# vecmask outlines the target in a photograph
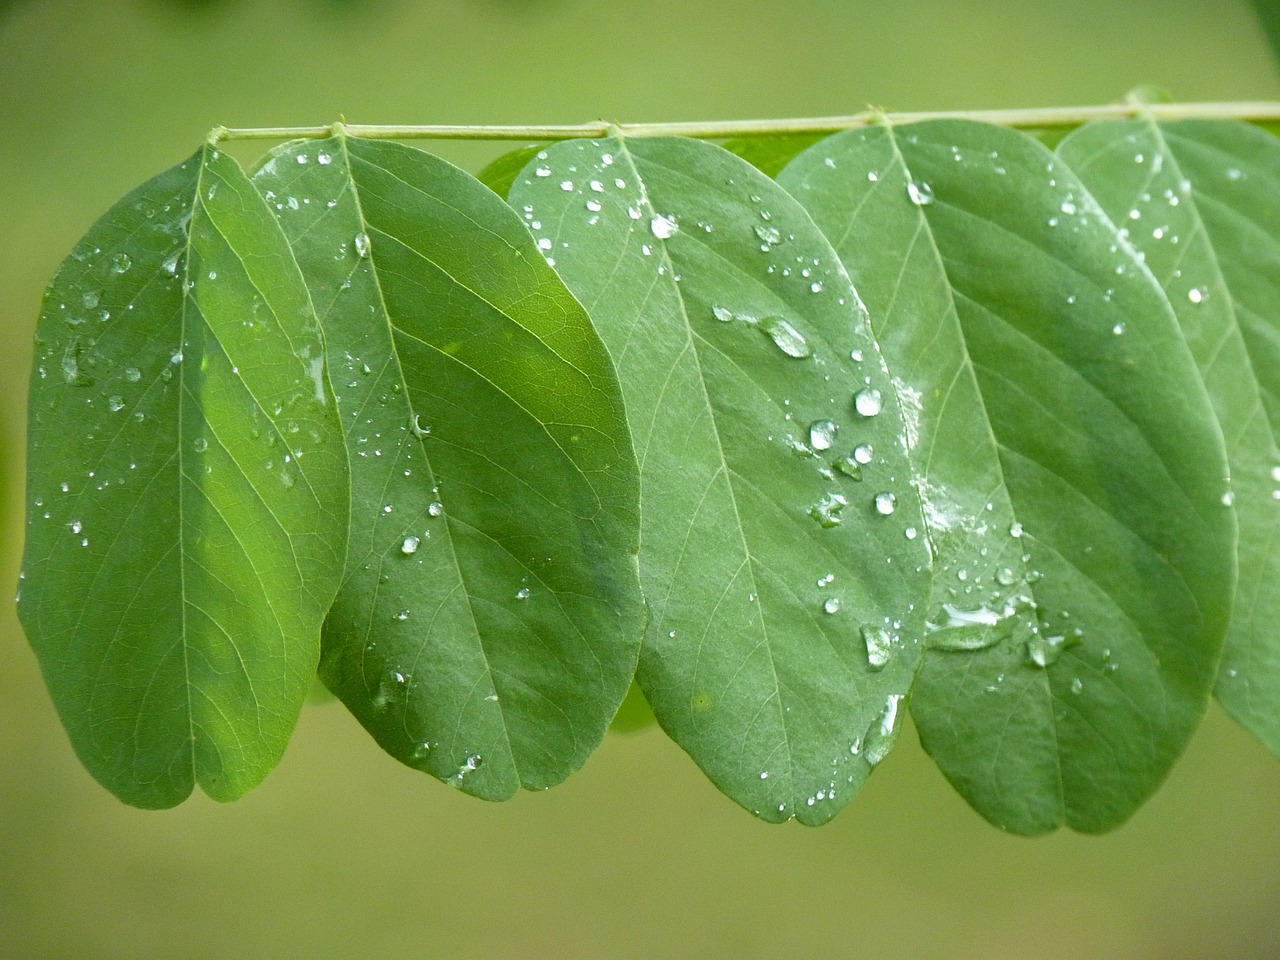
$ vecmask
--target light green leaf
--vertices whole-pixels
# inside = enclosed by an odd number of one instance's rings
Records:
[[[324,364],[324,349],[310,300],[283,234],[236,162],[209,147],[128,195],[95,225],[64,264],[47,294],[39,324],[30,399],[28,534],[19,612],[75,749],[89,771],[122,800],[144,808],[181,803],[197,782],[214,799],[232,800],[256,785],[280,759],[316,672],[321,622],[340,580],[346,540],[345,458]]]
[[[1270,135],[1241,124],[1225,122],[1186,122],[1163,124],[1142,120],[1090,125],[1079,130],[1060,145],[1059,154],[1075,169],[1113,220],[1126,226],[1126,236],[1164,287],[1198,363],[1227,441],[1232,493],[1239,522],[1239,586],[1216,686],[1216,695],[1229,712],[1275,752],[1280,753],[1280,513],[1280,458],[1275,435],[1280,426],[1280,372],[1274,304],[1280,299],[1280,144]]]
[[[540,145],[529,145],[504,154],[496,158],[483,168],[477,175],[478,180],[502,198],[506,199],[515,180],[526,165],[544,148]]]
[[[852,796],[893,742],[918,657],[930,568],[895,395],[856,293],[829,244],[794,200],[747,163],[710,144],[680,139],[608,140],[555,144],[516,181],[511,197],[569,287],[587,307],[618,367],[641,468],[641,576],[652,617],[637,677],[660,723],[728,796],[767,821],[825,822]]]
[[[1007,129],[967,122],[934,122],[895,129],[886,126],[837,135],[798,158],[778,179],[804,203],[838,249],[866,302],[903,396],[919,400],[920,426],[912,449],[938,564],[930,619],[935,629],[911,703],[924,745],[959,791],[989,821],[1016,832],[1033,835],[1063,824],[1092,833],[1122,823],[1161,782],[1203,714],[1230,606],[1234,579],[1235,515],[1220,502],[1227,488],[1224,444],[1191,356],[1164,294],[1069,170],[1034,140]]]
[[[326,332],[352,473],[352,521],[346,578],[325,628],[321,676],[391,755],[480,797],[502,800],[521,787],[551,787],[579,768],[603,736],[633,677],[643,623],[636,562],[639,481],[615,373],[589,318],[545,262],[518,217],[485,186],[440,159],[394,143],[352,140],[340,135],[318,143],[289,145],[272,156],[254,179],[276,211],[298,255]]]
[[[727,141],[723,145],[724,149],[744,159],[767,176],[775,178],[788,163],[803,151],[825,138],[825,134],[793,134],[776,136],[757,136],[737,138]]]

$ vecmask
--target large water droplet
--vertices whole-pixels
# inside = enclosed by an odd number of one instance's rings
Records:
[[[1026,640],[1026,658],[1028,665],[1040,668],[1046,668],[1058,662],[1064,649],[1071,645],[1065,636],[1046,636],[1042,633],[1037,631]]]
[[[874,417],[881,412],[883,404],[882,396],[879,390],[870,387],[861,389],[854,394],[854,407],[859,414],[865,417]]]
[[[354,243],[355,249],[359,257],[366,258],[370,255],[371,243],[369,236],[365,233],[361,232],[356,234],[354,238]]]
[[[859,462],[853,457],[845,457],[836,461],[834,466],[839,472],[856,481],[862,481],[862,471]]]
[[[444,510],[443,504],[438,501],[433,501],[428,504],[428,512],[431,517],[439,517],[443,514]]]
[[[874,498],[874,505],[877,513],[884,516],[892,515],[896,508],[896,496],[891,492],[882,492],[876,494]]]
[[[652,218],[650,224],[650,229],[654,236],[660,239],[668,239],[676,234],[679,229],[675,219],[672,217],[660,214],[655,214]]]
[[[838,426],[831,420],[820,420],[810,424],[809,429],[810,445],[813,450],[820,451],[828,450],[834,445],[838,432]]]
[[[934,193],[932,188],[927,182],[921,181],[909,181],[907,185],[908,196],[912,203],[918,206],[924,206],[934,203]]]
[[[899,704],[904,695],[892,694],[887,697],[884,707],[865,733],[862,754],[869,766],[875,767],[887,756],[896,741],[899,730],[896,725]]]
[[[755,225],[754,231],[761,241],[766,244],[777,244],[782,242],[782,235],[778,229],[771,225]]]
[[[840,514],[847,505],[847,500],[842,494],[833,492],[827,494],[821,501],[810,508],[809,515],[825,528],[832,528],[838,526],[842,522]]]
[[[867,626],[861,627],[861,635],[866,649],[869,668],[874,671],[878,671],[884,668],[893,657],[893,642],[891,633],[884,627]]]
[[[401,545],[401,552],[406,555],[412,555],[418,550],[421,540],[416,536],[411,535],[404,538]]]
[[[778,348],[785,354],[794,358],[805,358],[811,355],[811,351],[803,335],[793,326],[784,319],[778,316],[767,316],[758,321],[759,328],[770,337]]]
[[[734,318],[734,314],[728,309],[722,306],[712,306],[712,312],[715,319],[721,322],[731,322]]]

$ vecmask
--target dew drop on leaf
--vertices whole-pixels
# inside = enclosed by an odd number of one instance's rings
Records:
[[[797,359],[809,357],[811,352],[807,342],[801,333],[785,319],[777,316],[767,316],[758,321],[759,328],[770,337],[778,348],[786,355]]]
[[[820,420],[811,424],[809,430],[810,446],[817,451],[824,451],[829,449],[834,445],[838,432],[838,426],[831,420]]]
[[[406,555],[412,555],[418,550],[420,543],[420,539],[416,536],[411,535],[404,538],[401,545],[401,552]]]
[[[655,214],[651,220],[650,226],[651,231],[656,238],[661,239],[668,239],[673,236],[678,232],[678,226],[676,220],[672,217],[660,214]]]
[[[428,514],[433,517],[439,517],[443,514],[444,510],[443,504],[439,501],[433,501],[428,504]]]
[[[882,492],[876,494],[874,498],[874,505],[877,513],[884,516],[892,515],[896,508],[896,496],[890,492]]]
[[[857,412],[864,417],[873,417],[879,414],[882,408],[882,396],[879,390],[869,387],[858,390],[854,395],[854,405]]]
[[[909,181],[907,185],[907,190],[910,201],[917,206],[925,206],[934,203],[934,193],[932,188],[927,182],[921,181]]]
[[[892,658],[893,652],[892,638],[888,630],[882,627],[862,626],[861,633],[867,654],[868,665],[871,670],[878,671],[884,668]]]

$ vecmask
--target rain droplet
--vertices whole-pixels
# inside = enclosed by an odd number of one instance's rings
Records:
[[[996,572],[995,577],[998,584],[1005,586],[1012,586],[1016,581],[1016,576],[1013,570],[1007,567],[1002,567]]]
[[[832,597],[825,600],[823,604],[823,609],[826,614],[836,614],[841,608],[841,599],[834,597]]]
[[[138,382],[141,378],[141,373],[139,369],[134,367],[128,367],[124,372],[125,378],[130,382]]]
[[[193,448],[196,453],[202,453],[206,451],[208,447],[208,442],[206,438],[202,437],[197,437],[193,443]]]
[[[853,457],[844,457],[835,462],[834,466],[839,472],[852,479],[858,481],[862,481],[862,474],[861,467],[857,460]]]
[[[888,755],[896,740],[898,733],[896,722],[899,704],[904,695],[899,694],[891,694],[886,699],[885,705],[864,736],[863,756],[869,766],[876,766]]]
[[[782,234],[777,228],[771,225],[754,225],[754,231],[761,241],[766,244],[777,244],[782,242]]]
[[[652,234],[659,239],[668,239],[675,235],[678,231],[678,225],[673,217],[660,214],[655,214],[651,220],[650,227]]]
[[[401,545],[401,552],[406,555],[412,555],[418,550],[421,540],[416,536],[411,535],[404,538]]]
[[[370,239],[366,233],[361,232],[356,234],[354,238],[354,244],[357,254],[362,258],[366,258],[370,255],[371,244]]]
[[[896,508],[896,496],[890,492],[882,492],[876,494],[874,498],[874,505],[877,512],[881,515],[887,516],[892,514]]]
[[[715,319],[721,322],[731,322],[734,318],[734,314],[728,309],[722,306],[712,306],[712,312]]]
[[[1082,694],[1084,686],[1081,678],[1077,677],[1072,680],[1071,687],[1071,692],[1076,695]]]
[[[872,460],[874,456],[874,450],[871,444],[860,444],[853,450],[853,458],[860,464],[869,464]]]
[[[809,515],[825,528],[832,528],[838,526],[842,521],[840,515],[847,503],[847,499],[841,494],[832,492],[826,495],[821,501],[810,508]]]
[[[439,501],[433,501],[428,504],[428,514],[433,517],[438,517],[442,515],[444,511],[443,504]]]
[[[527,600],[530,596],[530,589],[527,587],[521,587],[516,593],[516,598],[520,600]]]
[[[861,635],[866,649],[869,668],[874,671],[878,671],[884,668],[893,657],[893,646],[892,637],[888,630],[882,627],[862,626]]]
[[[934,199],[934,193],[932,188],[927,182],[921,181],[909,181],[907,185],[908,196],[912,203],[918,206],[925,206],[933,203]]]
[[[769,336],[780,350],[788,356],[795,358],[805,358],[811,355],[811,351],[805,339],[799,331],[783,318],[776,316],[767,316],[758,321],[759,328]]]
[[[1200,304],[1207,298],[1207,293],[1203,288],[1195,287],[1189,290],[1187,295],[1189,301],[1193,304]]]
[[[399,622],[407,621],[411,615],[411,611],[407,609],[403,609],[395,614],[394,619]]]
[[[108,407],[111,412],[119,412],[125,407],[125,401],[120,395],[113,395],[108,398]]]
[[[858,390],[854,395],[854,405],[857,412],[864,417],[874,417],[881,412],[883,403],[882,396],[879,390],[869,387]]]
[[[810,424],[809,429],[810,446],[817,451],[824,451],[829,449],[834,445],[838,432],[838,426],[831,420],[820,420]]]
[[[111,261],[111,270],[117,274],[124,274],[132,267],[132,259],[127,254],[121,253],[114,256]]]

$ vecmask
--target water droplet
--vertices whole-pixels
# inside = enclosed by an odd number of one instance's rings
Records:
[[[407,609],[403,609],[395,614],[394,619],[399,622],[407,621],[411,615],[411,611]]]
[[[354,243],[355,249],[359,257],[366,258],[369,256],[371,248],[371,242],[369,237],[365,232],[355,234]]]
[[[141,372],[138,368],[132,367],[127,367],[124,372],[125,378],[130,382],[138,382],[141,378]]]
[[[805,339],[799,331],[783,318],[776,316],[767,316],[758,321],[759,328],[770,337],[778,348],[786,355],[795,358],[805,358],[810,356],[811,351]]]
[[[1040,668],[1046,668],[1058,662],[1064,649],[1070,645],[1065,636],[1046,636],[1039,632],[1035,632],[1026,640],[1026,658],[1028,665]]]
[[[83,527],[81,522],[77,520],[73,520],[67,524],[68,529],[74,534],[81,534]]]
[[[852,479],[858,481],[862,481],[862,473],[860,463],[853,457],[844,457],[835,462],[834,466],[839,472]]]
[[[403,697],[407,689],[407,679],[404,674],[398,671],[393,670],[387,672],[379,682],[378,688],[373,697],[373,706],[378,709],[385,709]]]
[[[715,319],[721,322],[731,322],[734,318],[734,314],[728,309],[722,306],[712,306],[712,312]]]
[[[414,436],[420,438],[427,436],[431,433],[431,426],[422,424],[419,415],[414,414],[412,420],[410,429]]]
[[[1221,503],[1225,506],[1229,507],[1233,506],[1235,498],[1234,491],[1228,490],[1221,495]]]
[[[847,503],[847,499],[841,494],[832,492],[827,494],[821,501],[810,508],[809,515],[825,528],[832,528],[838,526],[842,521],[840,515]]]
[[[198,453],[204,453],[208,447],[208,442],[206,438],[202,437],[197,437],[193,443],[193,449]]]
[[[995,577],[998,584],[1005,586],[1012,586],[1016,581],[1016,574],[1011,568],[1003,567],[996,572]]]
[[[887,516],[892,514],[896,508],[896,496],[890,492],[882,492],[876,494],[874,498],[874,505],[877,512],[881,515]]]
[[[668,239],[675,235],[678,231],[678,225],[673,217],[660,214],[655,214],[652,218],[650,224],[650,228],[653,235],[659,239]]]
[[[864,736],[863,756],[869,766],[875,767],[887,756],[896,741],[898,733],[896,722],[899,704],[904,695],[899,694],[891,694],[886,699],[885,705]]]
[[[1010,526],[1009,533],[1012,538],[1021,538],[1025,533],[1023,526],[1020,522],[1014,521]]]
[[[761,241],[766,244],[777,244],[782,242],[783,238],[781,233],[775,226],[767,225],[754,225],[754,231]]]
[[[1081,678],[1077,677],[1072,680],[1071,687],[1071,692],[1076,695],[1082,694],[1084,686]]]
[[[520,600],[525,600],[529,598],[531,593],[529,587],[521,587],[516,593],[516,598]]]
[[[869,668],[874,671],[878,671],[882,669],[889,663],[893,656],[893,641],[890,632],[883,627],[863,626],[860,631],[866,649]]]
[[[562,191],[567,192],[572,192],[574,188],[573,182],[569,180],[565,180],[560,183],[560,187]]]
[[[921,181],[909,181],[907,185],[908,196],[912,203],[918,206],[924,206],[934,203],[934,193],[932,188],[927,182]]]
[[[819,420],[809,425],[810,446],[817,451],[824,451],[829,449],[834,445],[838,432],[838,426],[831,420]]]
[[[545,166],[540,166],[535,169],[535,176],[542,178],[549,177],[551,174],[551,170]]]
[[[854,448],[853,455],[854,459],[860,464],[866,465],[870,463],[874,456],[874,450],[871,444],[861,444]]]
[[[125,401],[120,395],[113,395],[108,398],[108,407],[111,412],[119,412],[125,407]]]
[[[428,512],[431,517],[439,517],[443,514],[444,510],[443,504],[439,501],[433,501],[428,504]]]
[[[810,284],[810,293],[817,294],[822,292],[824,288],[822,283],[818,281],[814,281],[814,282]]]
[[[823,609],[826,614],[836,614],[841,608],[841,600],[836,597],[826,598],[823,604]]]
[[[411,555],[417,552],[421,541],[419,537],[411,535],[404,538],[401,545],[401,552],[406,555]]]
[[[132,267],[132,259],[127,254],[121,253],[114,256],[111,261],[111,268],[114,273],[119,274],[124,274]]]
[[[1187,292],[1188,300],[1193,304],[1201,304],[1207,297],[1207,293],[1203,288],[1193,287]]]
[[[881,412],[883,403],[882,396],[879,390],[870,387],[861,389],[854,394],[854,405],[857,412],[864,417],[874,417]]]

